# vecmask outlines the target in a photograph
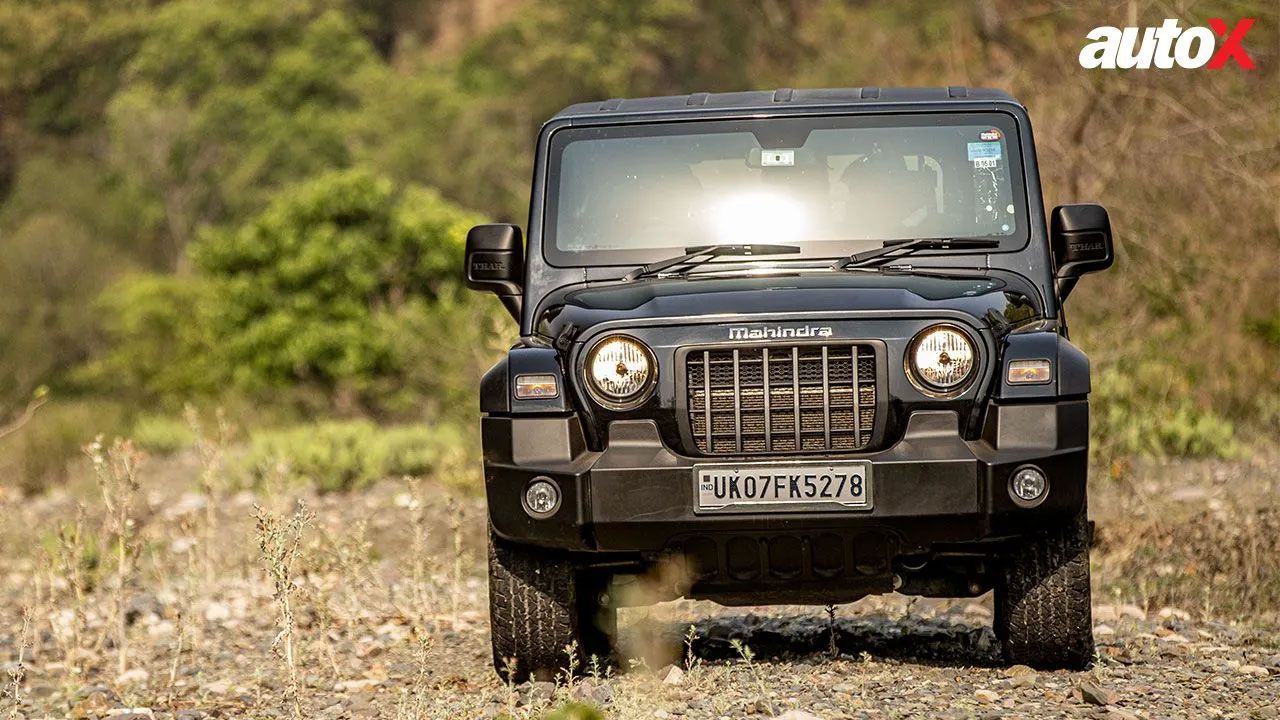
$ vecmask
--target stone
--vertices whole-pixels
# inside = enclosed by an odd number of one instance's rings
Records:
[[[1240,665],[1236,670],[1237,673],[1260,677],[1268,677],[1269,671],[1265,668],[1258,665],[1246,664],[1244,665]]]
[[[995,703],[999,701],[999,695],[994,691],[986,689],[981,689],[974,691],[974,697],[981,702],[988,703]]]
[[[554,696],[557,688],[555,682],[545,681],[536,681],[526,683],[522,686],[523,690],[521,700],[522,705],[530,705],[542,702],[550,701]]]
[[[602,707],[610,704],[614,701],[615,691],[611,684],[607,682],[598,682],[592,679],[585,679],[575,685],[571,694],[574,699],[591,703]]]
[[[149,679],[149,672],[141,668],[132,668],[117,676],[117,682],[122,685],[128,685],[144,683]]]
[[[1096,637],[1110,637],[1115,635],[1115,631],[1111,626],[1104,623],[1094,626],[1093,632]]]
[[[778,720],[824,720],[820,717],[805,711],[797,709],[792,709],[778,716]]]
[[[71,717],[77,720],[85,720],[92,718],[104,717],[107,712],[118,705],[119,699],[115,694],[106,688],[99,686],[86,686],[78,691],[71,709]]]
[[[1021,674],[1013,677],[1008,680],[1008,685],[1012,688],[1023,688],[1032,687],[1036,684],[1038,677],[1037,673],[1031,673]]]
[[[335,684],[333,689],[337,692],[371,692],[382,684],[382,680],[376,679],[357,679],[340,681]]]
[[[217,602],[209,602],[204,609],[204,617],[206,621],[212,624],[220,624],[230,619],[232,614],[229,606],[223,603]]]
[[[200,690],[205,693],[213,695],[225,695],[231,690],[231,686],[229,682],[224,680],[219,680],[201,685]]]
[[[1115,704],[1119,700],[1118,693],[1089,681],[1081,681],[1077,686],[1083,702],[1090,704],[1101,706],[1106,706]]]
[[[659,671],[659,676],[664,684],[671,685],[678,685],[683,684],[685,677],[685,673],[679,666],[671,665]]]

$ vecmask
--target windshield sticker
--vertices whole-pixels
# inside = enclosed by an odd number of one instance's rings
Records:
[[[992,159],[999,158],[1001,154],[1001,146],[999,142],[971,142],[967,144],[968,150],[968,160],[973,161],[983,159]]]
[[[975,169],[987,169],[996,168],[1001,154],[1001,143],[997,142],[968,142],[968,157]]]
[[[997,141],[1001,139],[1002,135],[998,129],[994,128],[980,133],[980,140],[985,141]]]
[[[795,150],[787,149],[789,150],[766,150],[761,153],[761,167],[789,167],[794,166],[795,158]]]

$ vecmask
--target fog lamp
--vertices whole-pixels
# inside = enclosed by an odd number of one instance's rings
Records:
[[[1043,501],[1047,494],[1048,486],[1048,479],[1041,470],[1033,466],[1026,466],[1016,470],[1010,478],[1009,487],[1009,492],[1015,503],[1025,507],[1032,507]]]
[[[524,505],[527,513],[533,517],[540,519],[550,517],[559,509],[561,501],[561,494],[559,488],[550,478],[537,477],[526,488],[524,500]]]

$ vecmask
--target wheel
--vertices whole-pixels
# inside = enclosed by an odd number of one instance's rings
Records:
[[[995,631],[1003,646],[1004,658],[1009,664],[1022,664],[1041,669],[1084,669],[1091,663],[1094,650],[1089,563],[1090,527],[1082,510],[1080,515],[1061,528],[1021,540],[1011,545],[1003,556],[1002,571],[996,587]]]
[[[528,679],[552,679],[569,668],[570,647],[576,647],[576,672],[586,672],[593,657],[599,662],[608,663],[613,661],[612,639],[616,632],[616,610],[602,601],[608,582],[607,574],[586,571],[566,553],[506,542],[491,533],[489,549],[491,638],[495,668],[505,680],[510,672],[518,683]]]

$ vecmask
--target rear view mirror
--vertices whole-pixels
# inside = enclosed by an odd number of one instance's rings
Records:
[[[1072,204],[1055,207],[1051,217],[1050,237],[1056,272],[1057,289],[1060,300],[1065,300],[1080,277],[1085,274],[1104,270],[1111,266],[1114,259],[1112,236],[1108,213],[1102,206],[1095,204]]]
[[[521,230],[517,226],[509,224],[486,224],[473,227],[468,233],[466,241],[465,262],[466,284],[470,289],[495,293],[515,319],[519,320],[522,292],[522,280],[524,272],[524,256]]]

